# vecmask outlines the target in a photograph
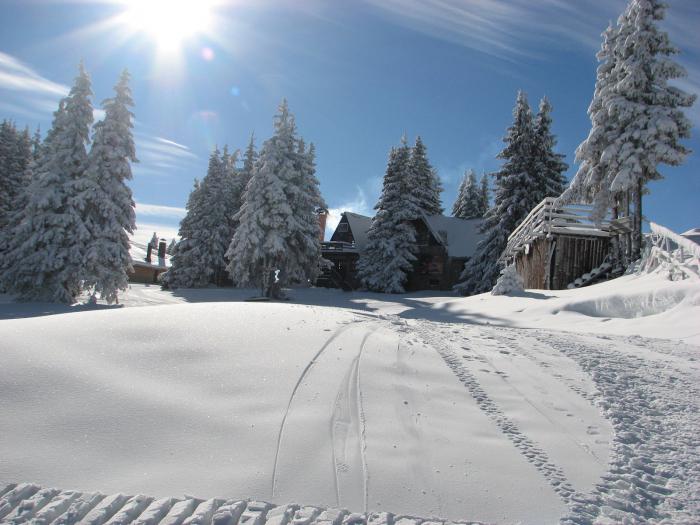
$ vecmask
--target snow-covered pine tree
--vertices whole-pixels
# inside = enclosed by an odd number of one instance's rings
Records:
[[[181,222],[178,234],[181,240],[177,244],[175,252],[171,258],[171,266],[168,271],[161,275],[161,282],[163,287],[172,289],[179,288],[190,288],[195,286],[195,276],[191,270],[199,258],[199,247],[197,241],[193,239],[199,227],[201,216],[204,212],[202,204],[204,199],[200,181],[195,179],[192,191],[190,193],[186,207],[187,213]]]
[[[502,270],[496,284],[491,291],[492,295],[506,295],[525,290],[524,289],[524,283],[522,277],[518,274],[514,264],[510,264]]]
[[[459,188],[458,195],[453,207],[453,216],[464,219],[471,219],[483,217],[482,206],[480,191],[477,185],[476,175],[473,169],[469,169],[465,174]]]
[[[174,255],[176,249],[177,243],[176,239],[174,237],[169,244],[166,249],[166,254],[171,256]]]
[[[252,176],[258,156],[255,146],[255,135],[252,133],[243,158],[243,166],[241,172],[240,170],[241,183],[243,191],[242,195],[245,191],[245,189]]]
[[[0,231],[6,226],[12,213],[22,207],[22,193],[26,190],[27,180],[27,170],[32,159],[31,141],[28,130],[18,131],[14,123],[4,119],[0,126]]]
[[[300,283],[314,282],[317,276],[321,257],[318,216],[315,210],[328,207],[321,194],[319,181],[316,176],[315,155],[315,147],[312,142],[307,150],[304,140],[300,138],[297,144],[297,172],[296,179],[292,185],[293,197],[289,200],[296,226],[293,237],[288,240],[292,257],[295,261],[288,272],[287,278]]]
[[[597,54],[597,58],[600,64],[597,69],[596,81],[593,98],[588,109],[588,113],[592,126],[588,136],[578,147],[576,151],[576,160],[580,165],[571,182],[562,195],[561,202],[588,202],[594,204],[594,213],[592,218],[599,220],[603,218],[611,207],[613,196],[610,192],[609,184],[605,184],[605,173],[607,168],[601,161],[601,156],[611,143],[611,136],[613,132],[613,121],[609,118],[605,101],[616,81],[614,53],[615,43],[619,36],[618,30],[610,25],[603,34],[601,49]]]
[[[78,178],[75,183],[78,190],[76,202],[90,233],[90,238],[85,248],[84,286],[110,303],[118,301],[118,292],[128,289],[128,273],[132,271],[132,260],[130,254],[130,237],[136,228],[133,197],[127,183],[132,177],[130,162],[137,162],[132,131],[133,101],[129,85],[130,75],[124,70],[114,88],[115,96],[104,101],[102,105],[105,112],[105,119],[95,124],[87,177]]]
[[[426,215],[441,215],[444,211],[441,201],[441,193],[443,189],[437,173],[430,163],[427,157],[427,150],[420,136],[418,136],[412,149],[409,163],[411,172],[414,179],[413,191],[419,205]]]
[[[692,105],[696,97],[674,86],[669,86],[668,81],[686,76],[685,70],[670,57],[679,51],[670,41],[667,33],[659,29],[658,24],[665,16],[665,4],[657,0],[631,0],[615,27],[606,31],[602,48],[598,56],[600,62],[594,97],[589,110],[592,126],[588,137],[577,149],[577,159],[581,164],[577,173],[564,197],[569,201],[581,197],[594,204],[594,219],[601,219],[612,207],[615,212],[619,203],[628,208],[631,199],[634,203],[634,221],[631,254],[633,259],[638,258],[641,248],[642,197],[648,181],[661,179],[657,164],[680,165],[689,152],[679,141],[690,136],[691,123],[683,113],[683,109]]]
[[[369,231],[367,245],[361,254],[358,264],[358,274],[364,286],[373,291],[388,293],[403,293],[405,282],[415,260],[415,247],[416,234],[415,229],[411,222],[417,218],[424,212],[413,190],[414,179],[410,164],[411,158],[411,150],[404,137],[400,146],[391,150],[383,182],[383,189],[379,200],[375,207],[376,212]]]
[[[533,160],[535,164],[535,172],[539,180],[538,197],[540,201],[546,197],[559,197],[564,191],[566,180],[563,174],[568,169],[568,165],[564,162],[565,155],[553,152],[557,141],[551,130],[552,119],[551,115],[552,107],[547,98],[543,97],[540,102],[538,113],[535,118],[533,134]]]
[[[525,93],[520,91],[513,111],[514,121],[504,138],[505,148],[497,157],[505,161],[499,171],[494,174],[495,182],[495,194],[494,205],[486,214],[482,228],[483,238],[479,243],[475,253],[466,264],[459,284],[455,286],[456,290],[466,295],[489,291],[495,285],[501,269],[499,258],[506,246],[508,237],[517,226],[538,202],[536,193],[537,179],[533,173],[532,151],[533,133],[532,114]]]
[[[649,181],[663,179],[657,168],[660,163],[676,166],[683,162],[689,151],[679,140],[690,137],[691,123],[682,110],[691,106],[697,97],[668,84],[668,81],[687,76],[686,70],[670,58],[680,51],[670,42],[667,32],[659,30],[658,23],[664,19],[666,4],[658,0],[631,0],[626,10],[618,21],[619,33],[626,38],[616,40],[615,55],[615,67],[618,80],[607,99],[610,118],[617,122],[615,140],[602,156],[607,160],[611,192],[630,192],[634,202],[634,228],[632,238],[632,260],[638,259],[641,255],[642,233],[642,197]]]
[[[7,228],[9,240],[0,272],[7,290],[15,294],[21,299],[73,303],[81,291],[81,277],[83,273],[83,253],[90,236],[82,217],[75,205],[75,181],[85,176],[88,164],[86,147],[93,118],[90,79],[81,62],[78,75],[68,96],[61,101],[58,111],[54,113],[54,120],[28,190],[26,205],[11,217]]]
[[[488,211],[490,207],[489,185],[488,181],[488,177],[486,173],[483,173],[479,183],[479,209],[480,217],[484,217]]]
[[[165,283],[171,288],[184,287],[204,287],[212,284],[221,285],[225,277],[226,260],[225,256],[232,234],[232,227],[230,215],[231,184],[221,153],[217,147],[210,156],[207,173],[198,188],[196,187],[190,197],[187,216],[183,219],[180,231],[181,240],[176,253],[172,260],[172,267],[163,278]],[[227,162],[235,163],[235,158],[231,161],[227,153]]]
[[[275,131],[273,136],[264,142],[255,165],[252,177],[246,188],[243,205],[236,217],[239,223],[227,254],[231,262],[228,268],[235,284],[239,286],[265,286],[270,271],[279,270],[280,285],[304,282],[314,276],[308,273],[307,261],[315,257],[318,241],[316,228],[314,247],[308,245],[305,221],[307,205],[316,205],[314,196],[300,195],[299,183],[302,177],[299,172],[301,164],[294,117],[290,114],[287,101],[283,100],[275,117]],[[313,214],[313,207],[307,211]]]

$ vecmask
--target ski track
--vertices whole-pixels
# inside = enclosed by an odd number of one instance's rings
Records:
[[[368,472],[366,458],[366,423],[362,406],[362,392],[360,380],[360,362],[366,343],[372,332],[364,335],[358,352],[347,371],[339,387],[330,421],[331,427],[331,437],[336,488],[337,506],[341,501],[341,495],[356,491],[360,488],[362,492],[363,510],[367,511],[368,491]]]
[[[275,496],[278,463],[281,445],[286,422],[289,415],[292,404],[299,388],[309,371],[316,361],[327,348],[341,335],[346,331],[353,327],[356,323],[350,323],[336,330],[322,346],[307,364],[298,379],[290,395],[280,426],[277,438],[276,447],[272,475],[272,481],[271,494]]]
[[[439,325],[433,325],[422,320],[414,324],[409,325],[424,341],[428,345],[436,350],[474,399],[478,406],[496,425],[503,434],[509,439],[525,458],[531,464],[542,474],[562,500],[568,503],[570,497],[575,491],[560,468],[551,461],[545,451],[521,432],[517,426],[498,406],[487,394],[480,384],[477,378],[462,364],[461,359],[445,342],[444,334],[440,334]]]

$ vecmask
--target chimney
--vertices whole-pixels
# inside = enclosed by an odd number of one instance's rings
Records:
[[[151,263],[152,261],[152,244],[149,242],[147,246],[147,252],[145,260],[147,263]]]
[[[166,247],[167,247],[165,239],[161,239],[159,242],[158,247],[158,258],[160,259],[164,259],[166,254]]]
[[[324,208],[317,208],[316,212],[318,216],[319,225],[320,233],[319,231],[320,242],[323,242],[325,238],[325,231],[327,218],[328,210]]]

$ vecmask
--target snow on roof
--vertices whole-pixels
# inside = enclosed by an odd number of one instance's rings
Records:
[[[698,244],[700,244],[700,228],[693,228],[681,234],[684,237],[693,241]]]
[[[480,230],[482,219],[464,219],[441,215],[423,217],[434,236],[446,246],[449,256],[458,258],[471,257],[475,251],[478,243],[482,237]]]
[[[423,217],[428,227],[438,241],[445,245],[449,256],[459,258],[470,257],[475,251],[478,243],[482,237],[480,231],[482,219],[463,219],[440,215]],[[361,252],[367,244],[367,235],[372,223],[372,218],[350,212],[344,212],[355,241],[355,247]]]
[[[355,242],[355,246],[358,251],[362,251],[367,243],[367,235],[372,223],[372,218],[358,214],[346,211],[344,214],[347,220]]]
[[[151,263],[146,262],[147,248],[147,244],[138,243],[132,240],[130,244],[130,253],[132,260],[132,264],[135,266],[142,266],[154,268],[166,269],[170,267],[170,257],[167,253],[164,258],[157,258],[157,248],[152,251]]]

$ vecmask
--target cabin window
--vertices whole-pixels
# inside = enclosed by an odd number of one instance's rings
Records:
[[[347,233],[349,230],[348,223],[344,223],[342,222],[338,224],[337,228],[337,232],[340,233]]]

